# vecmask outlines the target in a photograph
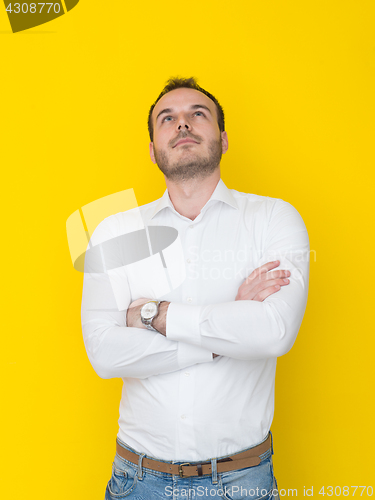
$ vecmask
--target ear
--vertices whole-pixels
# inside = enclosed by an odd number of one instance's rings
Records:
[[[154,164],[156,164],[156,161],[155,157],[154,152],[153,142],[150,142],[149,145],[149,150],[151,159]]]
[[[221,132],[222,149],[222,153],[225,154],[227,152],[228,148],[228,139],[226,131],[222,131],[224,132]]]

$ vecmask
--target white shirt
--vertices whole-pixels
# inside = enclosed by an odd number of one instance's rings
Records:
[[[82,305],[82,327],[87,354],[96,372],[103,378],[121,377],[124,383],[121,400],[118,437],[137,451],[164,460],[200,461],[237,452],[261,442],[268,435],[274,412],[274,390],[276,358],[289,351],[295,340],[302,321],[307,301],[309,268],[309,241],[305,224],[295,208],[284,200],[229,190],[221,179],[213,194],[194,221],[182,216],[175,210],[166,190],[162,198],[144,206],[108,217],[98,227],[90,241],[96,244],[147,226],[169,226],[177,229],[183,264],[175,267],[174,287],[154,266],[159,254],[132,264],[100,272],[85,272]],[[235,301],[238,288],[254,269],[273,260],[281,260],[278,268],[291,270],[290,283],[262,302],[247,300]],[[156,332],[126,326],[126,310],[131,302],[141,297],[171,301],[167,315],[166,337]]]

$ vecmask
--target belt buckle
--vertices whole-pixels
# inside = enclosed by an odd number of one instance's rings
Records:
[[[183,477],[183,473],[182,466],[190,465],[190,463],[181,463],[183,464],[179,464],[179,475],[182,479]]]

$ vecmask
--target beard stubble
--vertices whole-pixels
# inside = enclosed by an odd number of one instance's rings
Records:
[[[211,140],[209,144],[209,153],[207,157],[202,157],[198,155],[188,153],[185,158],[183,157],[173,164],[170,164],[167,154],[164,150],[158,151],[154,147],[154,154],[157,165],[168,180],[175,182],[180,182],[192,179],[204,179],[213,173],[219,166],[222,155],[222,146],[221,141]]]

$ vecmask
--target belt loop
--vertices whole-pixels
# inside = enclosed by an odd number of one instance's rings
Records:
[[[211,459],[212,477],[212,484],[216,484],[218,483],[217,474],[217,459],[215,458],[213,459]]]
[[[141,480],[143,479],[142,463],[143,457],[144,459],[145,454],[141,454],[140,456],[139,454],[138,467],[138,479]]]
[[[273,436],[271,431],[270,429],[270,433],[269,431],[271,438],[271,455],[275,454],[274,453],[273,448]]]

